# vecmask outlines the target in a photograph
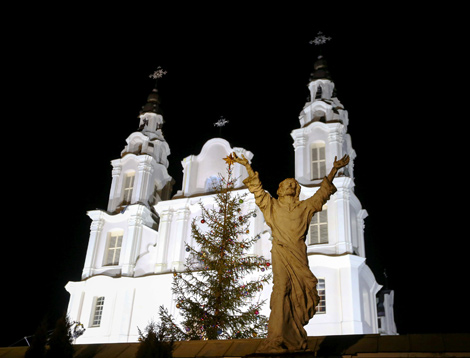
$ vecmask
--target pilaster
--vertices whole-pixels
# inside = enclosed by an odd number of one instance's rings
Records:
[[[153,172],[152,162],[153,158],[148,155],[142,155],[138,157],[138,163],[136,181],[134,185],[135,191],[134,189],[133,196],[134,202],[145,202],[148,200],[150,193],[148,192],[150,187],[150,179]]]
[[[92,220],[90,228],[90,233],[85,261],[84,266],[82,273],[82,280],[93,275],[93,269],[95,265],[96,257],[98,250],[99,239],[101,235],[102,229],[104,225],[104,219],[101,210],[94,210],[87,213]]]
[[[128,226],[127,237],[123,242],[121,257],[122,262],[121,265],[121,274],[124,276],[133,276],[135,267],[136,260],[141,243],[142,233],[142,227],[144,223],[143,215],[143,211],[145,207],[141,205],[135,205],[130,208],[131,214],[127,222]]]
[[[306,149],[305,147],[307,142],[307,138],[303,130],[297,130],[292,132],[292,136],[294,140],[293,144],[295,153],[295,178],[300,182],[304,182],[304,169],[307,162],[306,153]]]
[[[351,229],[350,201],[351,191],[353,184],[352,180],[347,177],[334,178],[334,184],[338,190],[333,196],[333,200],[335,205],[336,219],[337,240],[336,247],[336,254],[353,253],[353,249]]]
[[[117,192],[118,188],[119,177],[120,177],[122,171],[122,167],[119,159],[117,160],[113,160],[111,163],[113,167],[112,172],[112,180],[108,204],[108,211],[110,212],[114,211],[117,206],[119,203],[120,198]]]
[[[167,259],[169,239],[171,230],[171,226],[173,218],[174,213],[174,209],[163,210],[160,215],[160,219],[159,234],[157,244],[157,258],[155,266],[155,273],[160,273],[166,271],[168,266]]]
[[[175,222],[176,226],[176,237],[179,240],[175,240],[173,247],[173,259],[172,263],[171,268],[181,272],[184,268],[184,238],[188,236],[188,224],[190,213],[190,208],[186,207],[181,208],[176,211],[176,218]]]

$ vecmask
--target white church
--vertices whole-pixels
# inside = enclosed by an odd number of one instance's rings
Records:
[[[167,171],[170,148],[162,134],[163,118],[161,114],[158,91],[154,88],[140,114],[140,128],[126,139],[127,144],[118,159],[112,160],[112,179],[107,210],[89,210],[88,215],[92,220],[88,245],[81,281],[67,283],[66,290],[71,294],[67,312],[72,321],[81,322],[86,330],[75,340],[77,344],[94,343],[137,342],[139,329],[144,329],[150,321],[158,321],[158,307],[163,304],[173,316],[178,317],[178,310],[171,291],[174,269],[182,272],[186,254],[184,242],[192,245],[190,222],[200,214],[200,201],[206,208],[214,204],[211,181],[227,169],[222,158],[233,152],[252,160],[254,154],[243,148],[232,148],[226,140],[217,137],[206,142],[199,153],[182,159],[183,179],[180,190],[172,197],[174,181]],[[364,334],[397,334],[393,316],[393,291],[381,289],[366,261],[364,245],[364,223],[367,213],[354,193],[354,160],[356,156],[348,131],[348,114],[335,95],[334,86],[323,58],[318,58],[309,82],[310,100],[306,103],[299,116],[299,128],[291,132],[295,154],[295,177],[301,185],[301,200],[308,198],[316,192],[322,179],[330,170],[335,157],[350,156],[350,164],[333,180],[337,190],[324,207],[312,220],[307,238],[307,246],[310,268],[319,281],[318,290],[321,297],[316,314],[305,328],[309,336]],[[263,233],[250,253],[270,259],[271,235],[260,211],[251,221],[250,232]],[[232,176],[239,178],[234,187],[240,195],[248,193],[244,204],[247,210],[256,210],[254,197],[241,182],[248,176],[244,167],[236,165]],[[268,299],[261,314],[269,316],[269,301],[272,285],[265,285],[258,299]]]

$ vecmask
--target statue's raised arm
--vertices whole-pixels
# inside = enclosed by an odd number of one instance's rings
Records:
[[[236,153],[232,153],[233,159],[236,163],[238,163],[246,167],[249,176],[253,176],[254,174],[254,172],[248,160],[243,154],[241,158],[236,155]]]
[[[339,160],[338,161],[336,155],[334,161],[333,166],[328,176],[329,181],[332,182],[338,170],[344,167],[348,164],[350,159],[348,155],[345,155]]]

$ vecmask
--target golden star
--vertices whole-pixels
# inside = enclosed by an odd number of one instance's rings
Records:
[[[231,166],[235,163],[234,158],[232,154],[229,155],[225,158],[223,158],[228,165]]]

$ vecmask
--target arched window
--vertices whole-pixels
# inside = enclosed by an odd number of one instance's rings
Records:
[[[315,99],[321,99],[322,97],[322,89],[320,85],[317,88],[316,94],[315,95]]]
[[[312,143],[311,150],[311,180],[320,179],[326,176],[326,165],[325,144],[322,142]]]

